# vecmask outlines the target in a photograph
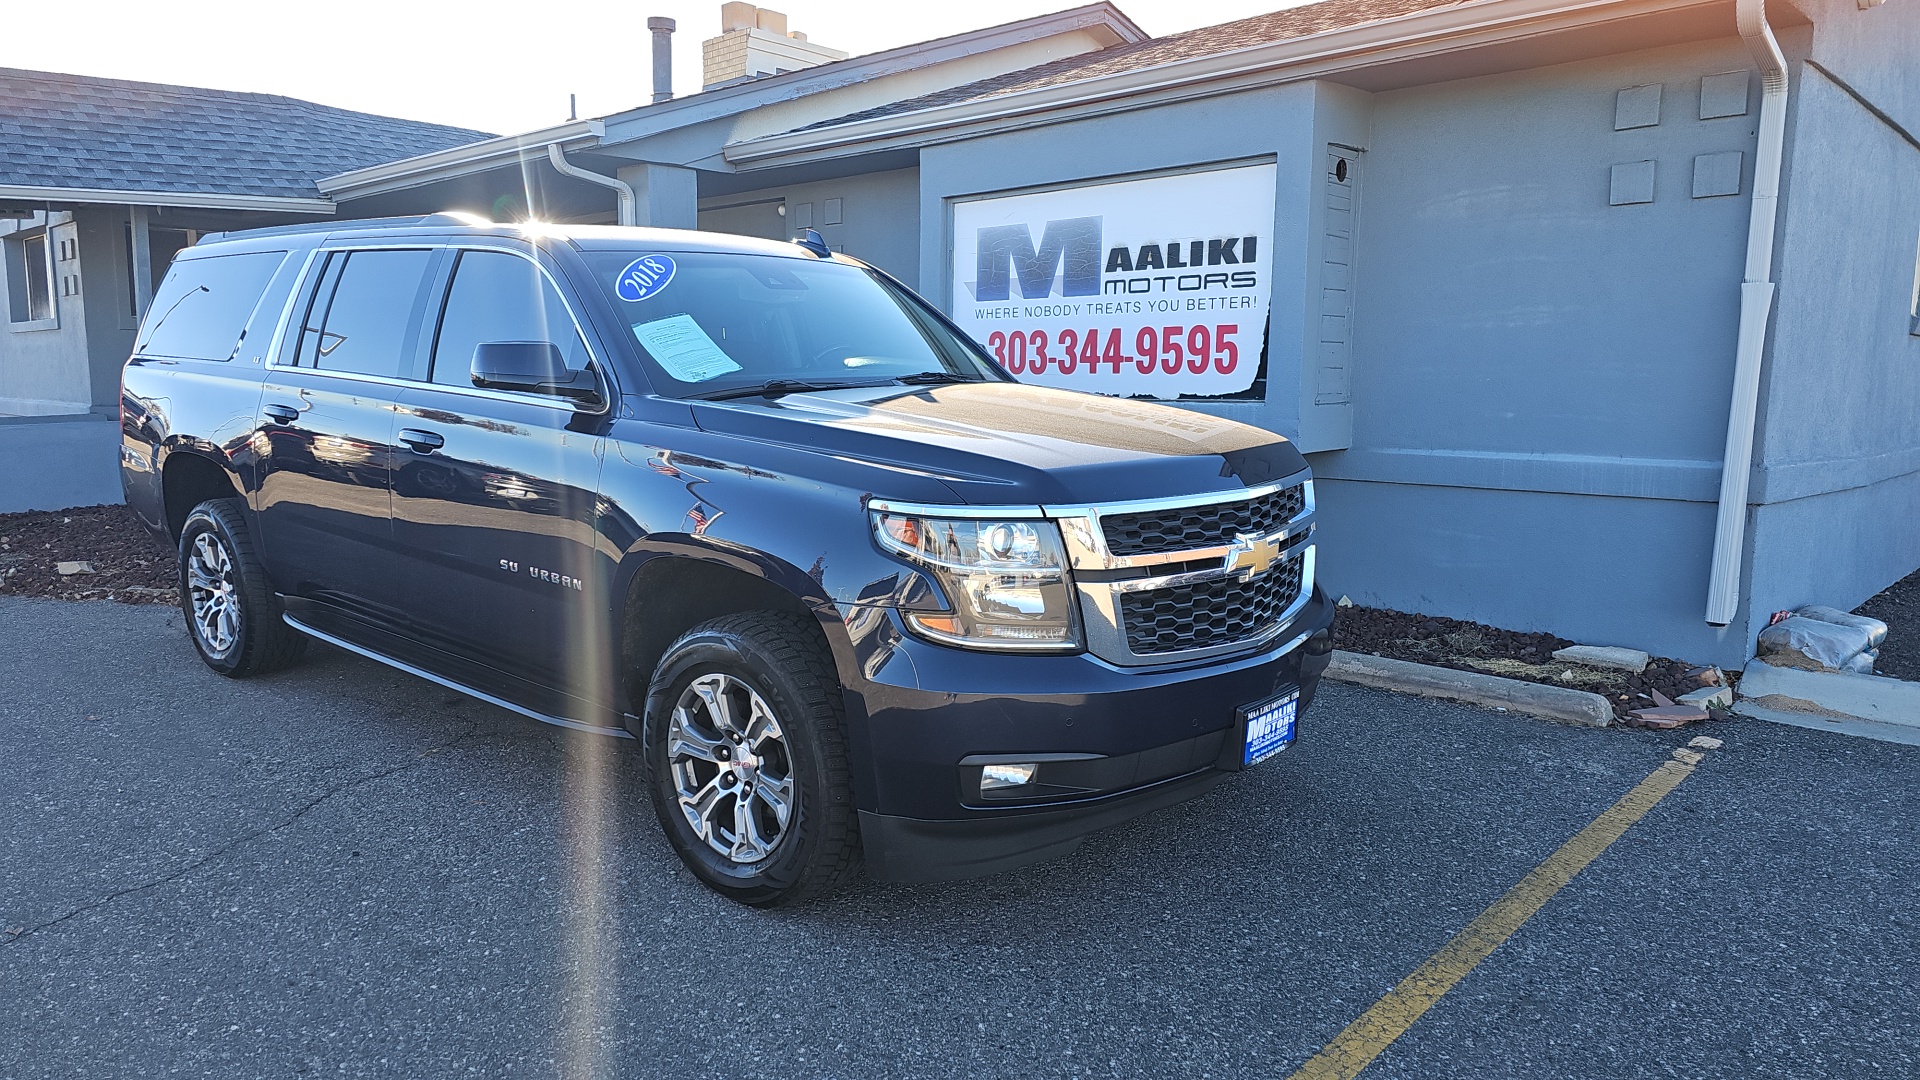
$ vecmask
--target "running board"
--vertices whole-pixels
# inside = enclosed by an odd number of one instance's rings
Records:
[[[348,651],[485,702],[544,723],[573,730],[617,738],[632,739],[632,734],[625,729],[594,725],[544,714],[468,686],[405,662],[395,659],[305,624],[290,614],[283,613],[283,621],[300,632]]]

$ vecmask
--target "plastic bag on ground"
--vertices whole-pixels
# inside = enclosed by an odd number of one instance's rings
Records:
[[[1772,664],[1811,670],[1841,670],[1852,659],[1871,648],[1871,633],[1864,627],[1842,625],[1796,615],[1766,628],[1759,636],[1758,651],[1760,658]]]
[[[1874,649],[1859,654],[1849,659],[1842,670],[1862,674],[1872,675],[1879,655],[1878,650]]]
[[[1889,628],[1883,621],[1842,611],[1826,606],[1813,605],[1798,609],[1794,614],[1799,616],[1837,625],[1859,627],[1867,631],[1869,636],[1869,648],[1878,648],[1885,641]]]

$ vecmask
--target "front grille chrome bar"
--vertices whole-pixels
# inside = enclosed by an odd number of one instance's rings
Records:
[[[1303,508],[1269,539],[1285,535],[1289,540],[1311,529],[1316,504],[1311,476],[1303,471],[1285,479],[1234,492],[1211,493],[1207,495],[1132,501],[1083,506],[1044,506],[1045,515],[1061,523],[1070,565],[1077,570],[1106,570],[1144,568],[1226,557],[1232,545],[1213,545],[1185,550],[1117,557],[1109,550],[1101,522],[1102,516],[1167,510],[1190,509],[1247,502],[1263,498],[1296,485],[1303,486]]]
[[[1089,652],[1119,666],[1138,666],[1177,663],[1254,650],[1278,638],[1310,599],[1314,588],[1315,548],[1309,539],[1316,526],[1312,477],[1304,471],[1284,479],[1236,491],[1208,495],[1068,507],[1046,506],[1046,515],[1059,523],[1075,580]],[[1282,573],[1288,560],[1300,559],[1301,585],[1287,609],[1269,624],[1240,639],[1195,647],[1142,654],[1130,647],[1122,611],[1122,598],[1137,592],[1202,585],[1237,574],[1233,560],[1250,546],[1269,546],[1279,550],[1264,572]],[[1230,505],[1264,498],[1296,485],[1302,487],[1302,507],[1295,516],[1267,535],[1256,538],[1236,536],[1233,543],[1208,545],[1185,550],[1123,556],[1110,553],[1101,516]],[[1173,573],[1152,573],[1173,566],[1183,567]],[[1116,580],[1111,574],[1133,572]]]

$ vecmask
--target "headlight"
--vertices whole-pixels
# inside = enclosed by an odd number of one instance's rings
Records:
[[[1058,526],[1046,520],[975,520],[925,516],[875,510],[871,515],[876,538],[884,549],[899,554],[927,570],[950,596],[954,609],[950,614],[902,613],[915,631],[940,642],[977,648],[1062,651],[1080,647],[1074,607]]]

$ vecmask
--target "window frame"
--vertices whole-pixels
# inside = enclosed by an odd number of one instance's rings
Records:
[[[504,254],[521,258],[536,268],[557,297],[586,353],[588,366],[604,372],[605,368],[595,350],[585,324],[553,274],[534,256],[510,248],[490,245],[458,244],[447,246],[449,258],[443,270],[443,281],[439,284],[437,308],[433,313],[431,333],[423,326],[422,354],[426,362],[419,381],[440,389],[461,390],[482,390],[469,383],[439,383],[433,380],[433,368],[462,258],[469,252]],[[552,401],[552,396],[512,391],[489,391],[503,394],[513,399],[532,398]]]
[[[302,259],[302,264],[275,331],[266,365],[269,371],[300,372],[307,375],[388,385],[412,385],[405,375],[394,377],[306,366],[298,363],[314,304],[319,299],[320,286],[331,279],[327,275],[333,254],[346,256],[358,251],[389,250],[428,250],[437,260],[443,258],[445,245],[432,238],[417,238],[412,240],[388,243],[348,241],[317,245],[307,250]],[[443,262],[430,262],[423,280],[430,303],[443,278]],[[415,366],[418,342],[416,334],[415,352],[403,361],[403,367]]]
[[[434,296],[444,276],[444,246],[427,241],[409,243],[381,244],[346,244],[318,248],[310,259],[317,257],[318,271],[310,274],[300,293],[298,329],[293,334],[292,363],[280,363],[286,353],[276,354],[275,365],[314,374],[406,383],[411,373],[418,370],[419,345]],[[414,295],[424,305],[409,311],[402,338],[400,362],[394,376],[329,368],[302,363],[309,331],[321,336],[332,315],[338,287],[354,254],[372,251],[414,251],[428,254],[428,260]],[[317,329],[310,325],[323,288],[331,283],[325,297],[326,307]],[[337,255],[339,271],[334,271]]]
[[[603,417],[611,413],[621,393],[619,383],[589,321],[581,318],[581,308],[558,275],[532,250],[507,242],[451,241],[444,237],[397,238],[357,242],[347,239],[310,248],[272,345],[268,370],[404,388],[426,388],[441,392],[538,406],[585,416]],[[602,405],[597,409],[582,408],[578,402],[556,396],[430,382],[430,365],[459,253],[469,250],[496,251],[531,261],[554,289],[582,338],[590,364],[602,386]],[[417,249],[431,248],[441,260],[428,271],[427,305],[411,357],[410,373],[391,377],[303,366],[297,363],[310,312],[332,254],[368,250]]]
[[[14,332],[32,332],[60,329],[60,307],[55,289],[56,269],[54,262],[54,225],[48,224],[16,232],[5,237],[5,268],[9,329]],[[34,245],[39,247],[39,261],[43,274],[46,317],[33,319],[32,276],[28,267]]]
[[[331,308],[334,288],[338,285],[339,273],[335,272],[334,251],[322,250],[315,253],[316,266],[311,267],[312,277],[303,285],[296,308],[298,315],[297,327],[290,323],[291,337],[291,361],[283,366],[309,372],[337,375],[362,374],[325,369],[303,363],[302,358],[309,333],[319,333],[324,326],[327,311]],[[320,306],[323,291],[326,295],[326,306],[319,314],[320,327],[313,327],[315,309]],[[347,260],[342,257],[337,265],[343,271]],[[343,255],[351,255],[349,250],[338,252]]]
[[[431,334],[423,324],[421,349],[426,365],[411,385],[429,387],[437,391],[535,405],[591,416],[609,415],[621,393],[610,363],[597,343],[590,321],[582,318],[581,308],[558,275],[539,256],[539,251],[510,244],[467,241],[442,244],[449,257],[441,270],[431,321]],[[589,366],[602,386],[602,406],[597,409],[584,409],[576,402],[553,395],[483,388],[467,384],[444,384],[431,381],[431,366],[440,336],[460,256],[467,251],[483,251],[511,255],[532,263],[557,295],[586,351]]]

